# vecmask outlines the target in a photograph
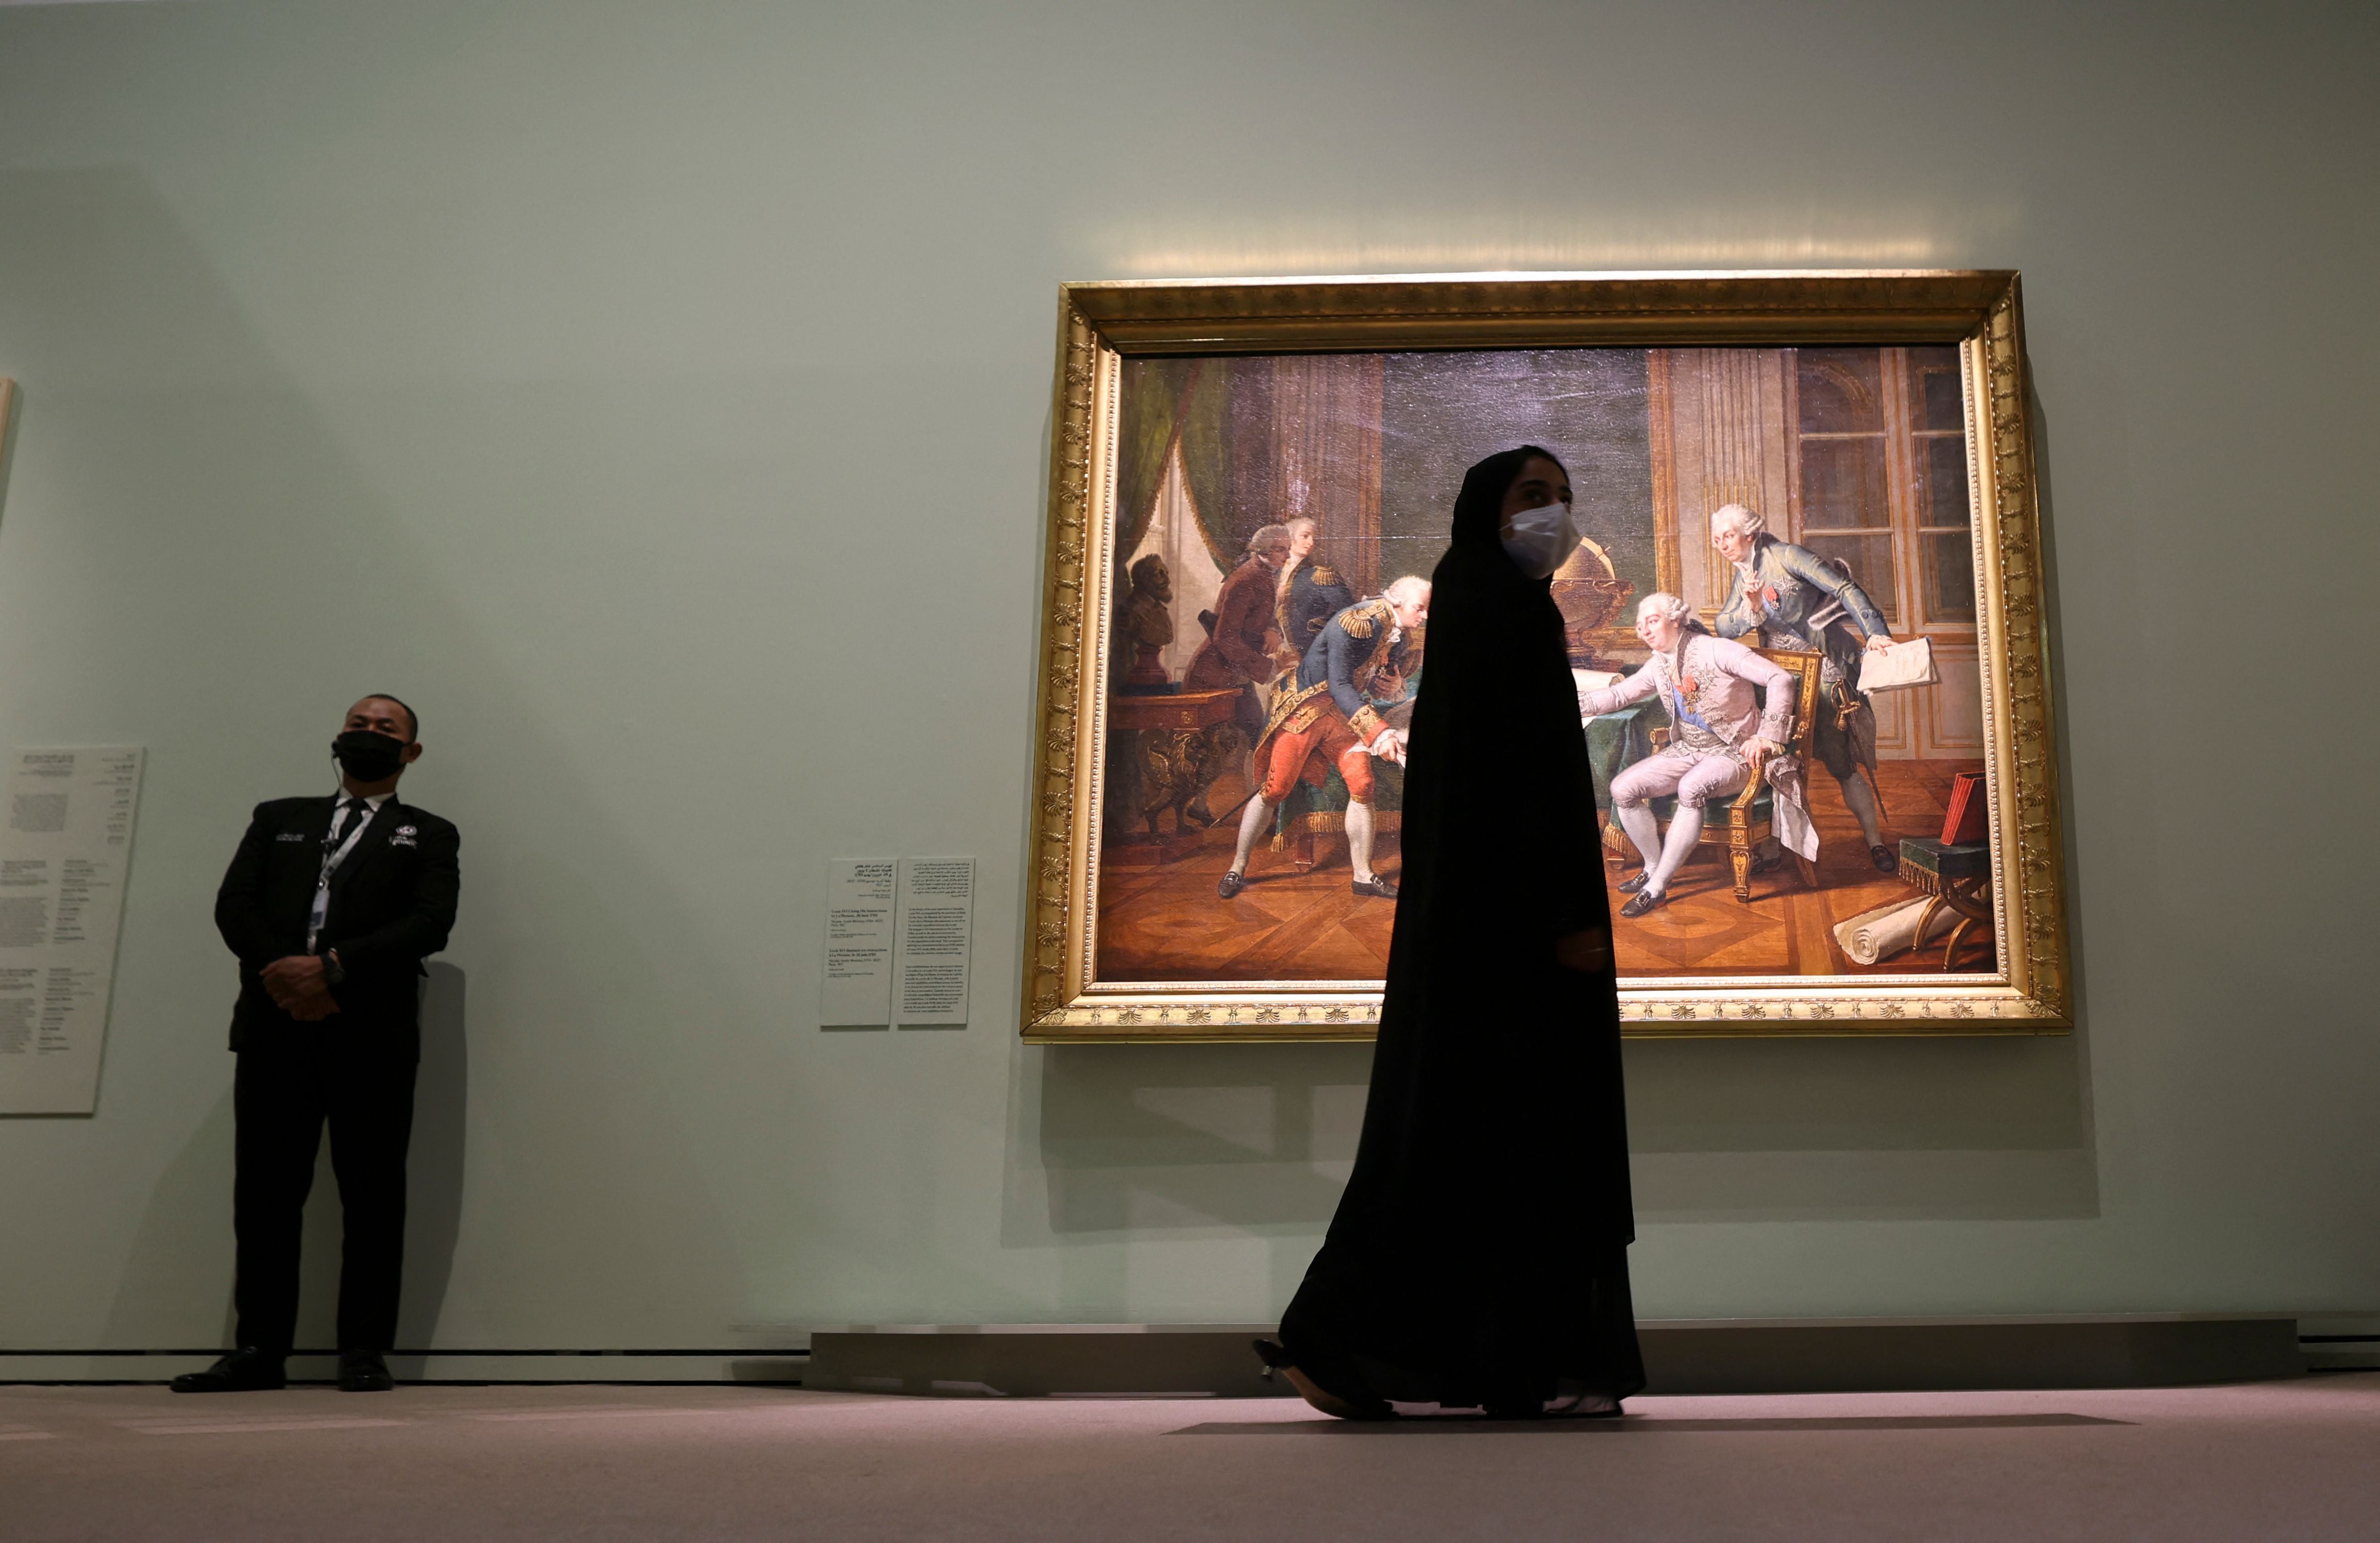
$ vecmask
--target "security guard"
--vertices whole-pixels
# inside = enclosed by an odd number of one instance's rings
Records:
[[[241,990],[233,1018],[237,1349],[209,1369],[173,1379],[176,1392],[233,1391],[283,1387],[297,1318],[301,1218],[326,1124],[343,1210],[344,1244],[337,1319],[340,1388],[354,1391],[385,1391],[394,1385],[385,1361],[395,1330],[406,1210],[406,1170],[419,1042],[419,999],[424,957],[443,949],[457,910],[459,835],[454,824],[396,798],[398,779],[422,753],[417,714],[397,698],[375,694],[355,703],[332,747],[343,775],[338,795],[273,800],[258,806],[216,897],[215,924],[239,962]]]

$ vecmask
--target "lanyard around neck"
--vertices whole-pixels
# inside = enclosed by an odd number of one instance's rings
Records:
[[[353,826],[338,847],[324,856],[319,880],[320,884],[326,887],[333,876],[352,852],[378,811],[367,801],[358,801]]]
[[[325,852],[319,875],[317,890],[310,910],[307,946],[309,954],[315,949],[327,917],[330,884],[334,874],[355,848],[377,812],[368,801],[360,801],[354,825],[337,849]],[[324,844],[328,846],[327,834]]]

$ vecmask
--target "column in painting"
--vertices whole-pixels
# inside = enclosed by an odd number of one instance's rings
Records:
[[[1708,516],[1713,510],[1733,502],[1757,510],[1780,534],[1787,527],[1790,492],[1785,428],[1788,401],[1782,349],[1687,348],[1653,351],[1653,373],[1666,388],[1650,393],[1651,441],[1656,465],[1657,512],[1663,558],[1674,557],[1678,591],[1709,618],[1726,602],[1733,574],[1709,547]]]

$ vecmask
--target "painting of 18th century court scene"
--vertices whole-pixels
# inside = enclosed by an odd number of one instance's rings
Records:
[[[1548,447],[1568,468],[1582,542],[1554,576],[1597,779],[1606,869],[1623,978],[1992,972],[1998,966],[1979,884],[1985,764],[1966,413],[1954,346],[1573,349],[1125,359],[1119,387],[1115,583],[1094,977],[1103,982],[1367,981],[1385,974],[1401,854],[1399,735],[1427,668],[1427,588],[1466,467],[1524,442]],[[1657,904],[1631,905],[1679,835]],[[1744,742],[1756,736],[1784,747],[1755,772]]]

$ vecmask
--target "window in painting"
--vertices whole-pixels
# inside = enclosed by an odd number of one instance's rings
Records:
[[[1889,492],[1889,429],[1882,350],[1872,348],[1799,349],[1795,366],[1801,493],[1799,529],[1801,542],[1823,558],[1843,561],[1892,624],[1900,624],[1892,575],[1896,566]]]
[[[1896,631],[1942,626],[1963,631],[1976,620],[1962,370],[1956,346],[1804,348],[1789,352],[1788,378],[1794,396],[1792,447],[1794,538],[1821,557],[1843,562]]]
[[[1961,369],[1955,346],[1904,349],[1909,401],[1913,520],[1919,553],[1919,596],[1925,621],[1972,624],[1975,619],[1968,468]]]

